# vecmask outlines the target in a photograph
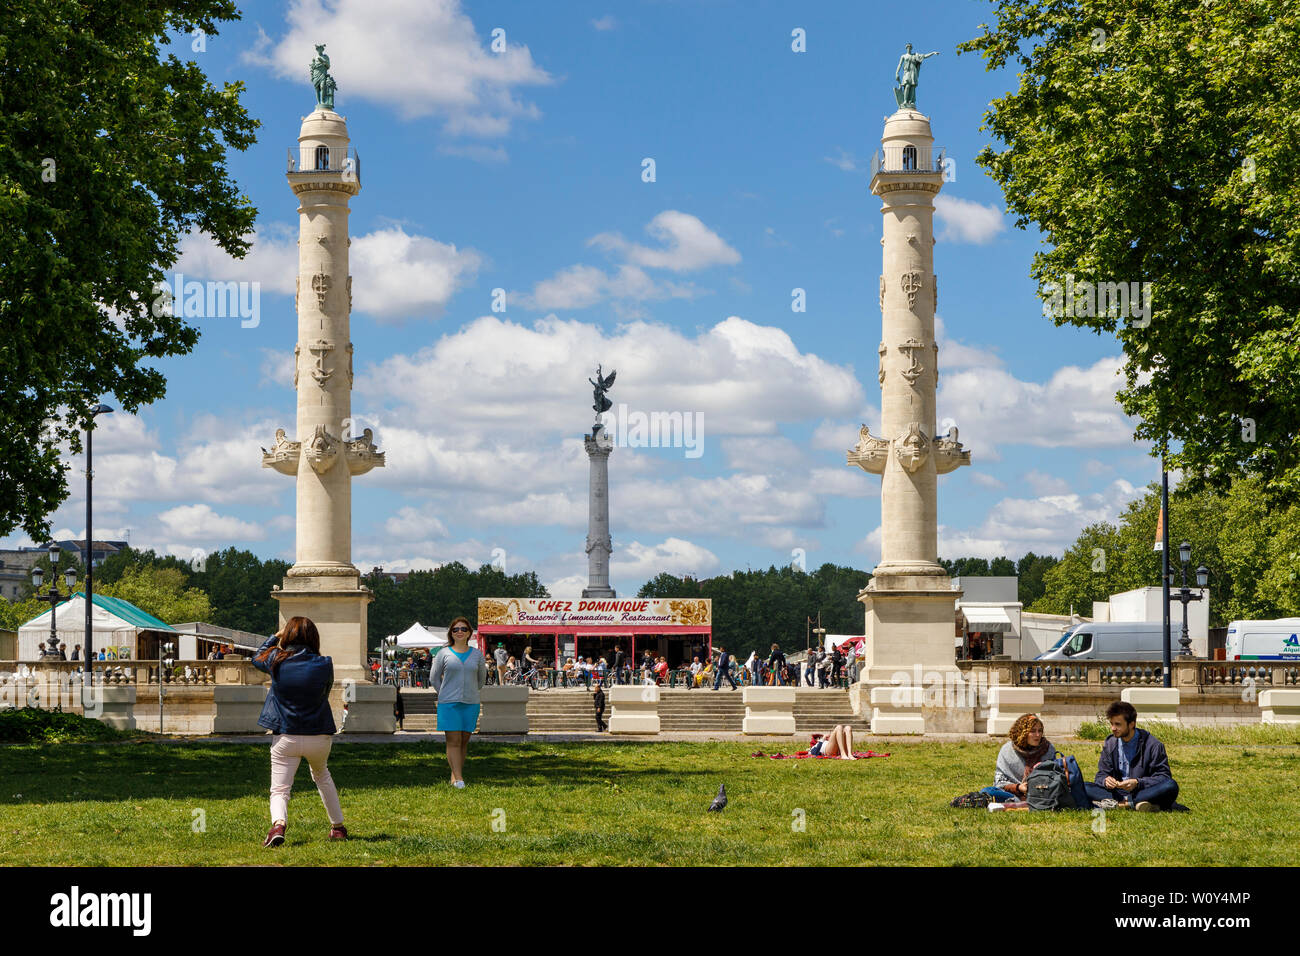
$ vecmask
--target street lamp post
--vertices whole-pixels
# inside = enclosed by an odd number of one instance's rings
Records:
[[[1187,583],[1188,568],[1191,560],[1191,544],[1185,541],[1179,545],[1179,556],[1181,567],[1181,587],[1178,594],[1174,599],[1182,603],[1182,624],[1179,657],[1191,657],[1191,643],[1187,619],[1189,603],[1202,600],[1203,594],[1193,594]],[[1197,586],[1203,590],[1207,585],[1209,572],[1204,565],[1199,565],[1195,571]]]
[[[159,662],[158,675],[159,701],[159,734],[163,733],[163,719],[165,674],[170,675],[171,668],[174,666],[175,662],[171,655],[175,653],[175,644],[164,639],[159,642]]]
[[[65,569],[65,580],[68,590],[68,595],[61,594],[57,587],[57,568],[61,550],[57,543],[51,543],[48,550],[51,567],[51,580],[49,593],[41,599],[51,602],[50,637],[48,643],[48,656],[58,657],[57,620],[56,610],[59,602],[70,597],[76,582],[76,569],[71,567]],[[43,570],[39,567],[32,567],[31,578],[35,591],[39,592],[44,576]]]
[[[85,662],[83,674],[93,683],[93,542],[92,517],[92,439],[95,416],[113,412],[112,408],[102,403],[98,403],[90,410],[90,421],[86,431],[86,519],[85,602],[85,624],[83,656]],[[86,681],[83,677],[83,694]]]

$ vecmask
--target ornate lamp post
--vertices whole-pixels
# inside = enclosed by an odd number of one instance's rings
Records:
[[[1179,657],[1191,657],[1191,640],[1189,634],[1187,616],[1189,603],[1202,600],[1204,596],[1200,594],[1193,594],[1187,583],[1188,568],[1191,560],[1191,544],[1185,541],[1179,545],[1179,556],[1181,567],[1181,587],[1177,595],[1172,598],[1182,603],[1182,624]],[[1195,572],[1197,587],[1203,589],[1207,586],[1209,571],[1204,565],[1199,565]]]
[[[93,629],[93,542],[92,519],[92,439],[95,416],[102,414],[111,413],[115,410],[102,403],[98,403],[90,410],[90,423],[86,432],[86,533],[85,582],[85,631],[83,657],[87,664],[84,671],[86,675],[93,675]]]
[[[68,567],[64,573],[68,594],[62,594],[58,591],[56,573],[61,550],[57,543],[52,543],[48,549],[52,578],[49,592],[41,599],[50,601],[51,609],[49,648],[43,656],[59,657],[58,647],[56,613],[57,605],[62,601],[70,597],[76,582],[76,568]],[[43,570],[39,567],[32,567],[31,577],[35,591],[39,592],[44,576]]]

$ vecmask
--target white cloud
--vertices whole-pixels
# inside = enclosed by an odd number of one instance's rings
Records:
[[[616,21],[613,15],[608,14],[600,18],[590,20],[591,25],[595,30],[603,32],[614,30],[617,25]]]
[[[825,161],[846,172],[852,172],[858,169],[858,160],[851,154],[846,151],[841,147],[837,147],[838,156],[830,156],[824,157]]]
[[[627,580],[645,581],[662,572],[680,576],[688,573],[698,577],[706,577],[719,570],[720,564],[715,554],[706,548],[677,537],[670,537],[655,545],[643,545],[635,540],[611,556],[610,569],[611,577]],[[584,578],[578,590],[587,583]]]
[[[674,210],[665,210],[654,217],[646,227],[647,233],[664,244],[663,248],[653,248],[630,242],[617,233],[602,233],[589,240],[588,244],[621,253],[628,261],[636,265],[679,272],[700,270],[717,265],[735,265],[741,261],[741,255],[696,216]]]
[[[1045,383],[1020,381],[1004,369],[984,367],[941,372],[938,402],[940,421],[950,416],[960,428],[963,444],[988,458],[995,457],[997,444],[1025,444],[1041,447],[1119,447],[1132,445],[1133,426],[1114,399],[1122,380],[1119,374],[1121,359],[1117,356],[1104,358],[1085,368],[1071,365],[1057,369]]]
[[[259,282],[262,291],[292,295],[299,266],[297,229],[283,223],[268,223],[252,234],[250,248],[243,259],[232,258],[205,233],[191,232],[182,237],[179,246],[180,255],[173,271],[182,273],[187,279],[208,279],[216,281],[238,281]]]
[[[429,319],[439,317],[454,294],[474,280],[485,259],[478,251],[407,232],[399,224],[352,238],[350,253],[354,310],[381,319],[399,319],[418,314]],[[263,290],[292,295],[299,267],[297,230],[283,224],[272,224],[255,235],[248,255],[242,260],[232,259],[204,234],[191,233],[181,240],[181,258],[175,268],[189,279],[209,278],[221,281],[259,281]]]
[[[1028,552],[1061,554],[1076,538],[1084,526],[1102,521],[1114,522],[1128,502],[1141,495],[1144,491],[1123,480],[1116,480],[1099,493],[1086,495],[1070,492],[1042,495],[1036,498],[1005,498],[998,502],[978,526],[957,530],[942,525],[939,529],[939,551],[945,557],[971,556],[991,558],[1006,554],[1014,558]]]
[[[937,238],[942,241],[982,245],[989,242],[1006,228],[1002,212],[995,205],[985,205],[951,196],[941,194],[935,197],[935,212],[942,226]]]
[[[1024,475],[1024,481],[1036,495],[1045,496],[1056,496],[1069,494],[1071,490],[1070,485],[1065,479],[1047,474],[1036,469],[1032,469]]]
[[[233,540],[262,540],[265,536],[265,530],[259,525],[230,516],[220,515],[205,503],[179,506],[157,514],[157,518],[167,534],[191,544],[198,542],[229,542]]]
[[[344,111],[349,100],[364,99],[394,107],[406,119],[433,115],[443,117],[447,133],[481,136],[503,136],[516,119],[538,117],[536,106],[516,98],[519,87],[550,84],[554,79],[534,61],[529,48],[507,33],[505,51],[493,53],[457,0],[292,0],[287,16],[288,31],[276,41],[263,34],[257,46],[245,54],[244,58],[302,86],[303,112],[314,101],[307,74],[316,43],[327,37],[332,76],[337,80],[336,106]]]
[[[353,275],[354,308],[377,317],[400,317],[423,313],[425,317],[439,317],[454,294],[474,279],[484,259],[473,249],[463,249],[422,236],[407,234],[401,226],[371,232],[353,240],[351,259]]]
[[[399,541],[418,541],[433,538],[445,538],[448,533],[445,526],[435,513],[431,506],[427,505],[423,508],[403,507],[385,522],[385,533],[390,540]]]

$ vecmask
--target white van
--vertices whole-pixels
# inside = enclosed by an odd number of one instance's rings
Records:
[[[1256,620],[1234,621],[1228,625],[1225,658],[1230,661],[1248,660],[1300,660],[1300,617],[1274,620]]]
[[[1121,661],[1161,661],[1163,657],[1163,627],[1161,622],[1096,622],[1079,624],[1064,633],[1057,644],[1035,659],[1041,661],[1073,661],[1096,660]],[[1181,629],[1172,629],[1171,634],[1171,654],[1176,657],[1181,647],[1178,642]]]

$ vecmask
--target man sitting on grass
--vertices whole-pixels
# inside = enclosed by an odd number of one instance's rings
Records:
[[[1172,777],[1164,744],[1149,733],[1136,727],[1137,713],[1132,704],[1115,700],[1106,711],[1112,732],[1103,746],[1094,784],[1085,782],[1088,797],[1095,801],[1117,801],[1119,805],[1140,811],[1172,810],[1180,788]]]

